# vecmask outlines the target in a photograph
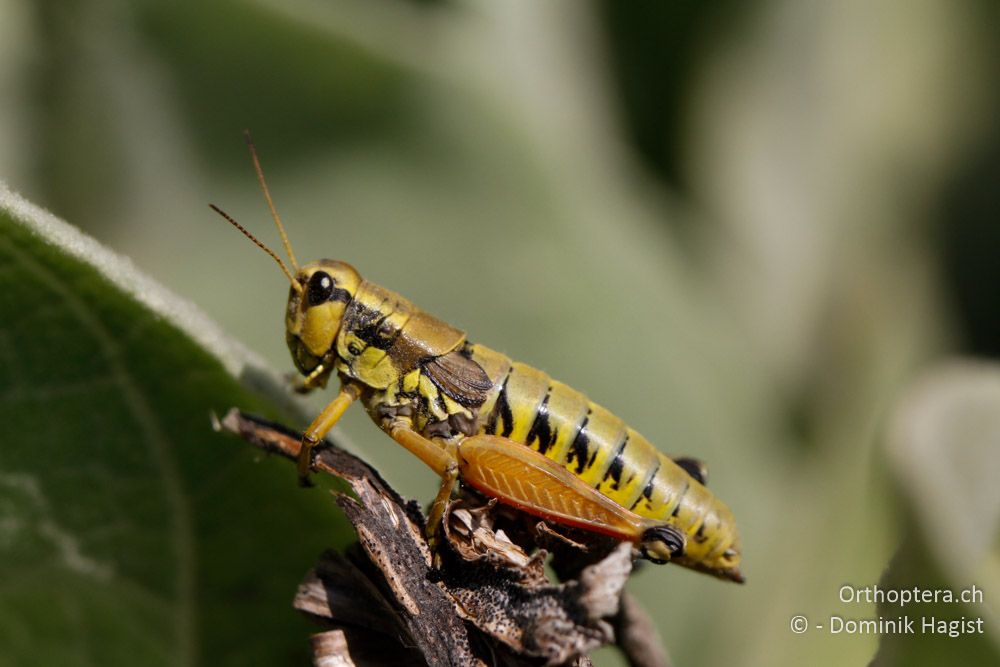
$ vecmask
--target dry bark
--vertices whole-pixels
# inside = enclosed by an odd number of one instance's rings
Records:
[[[668,667],[669,660],[651,621],[634,600],[622,594],[632,567],[632,546],[545,524],[466,490],[451,503],[445,514],[443,533],[432,548],[425,536],[425,519],[417,504],[405,502],[369,465],[327,441],[316,449],[315,470],[345,479],[355,496],[340,492],[335,499],[357,531],[359,541],[342,554],[327,550],[301,583],[293,605],[328,629],[311,637],[315,664],[324,666],[439,665],[590,665],[588,652],[617,640],[631,664],[644,667]],[[280,425],[232,409],[218,425],[265,450],[295,459],[301,435]],[[555,584],[546,577],[544,565],[548,551],[561,581]]]

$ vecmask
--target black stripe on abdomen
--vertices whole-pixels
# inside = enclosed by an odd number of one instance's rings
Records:
[[[643,488],[642,492],[629,509],[633,509],[644,499],[649,501],[653,494],[656,478],[662,464],[658,456],[656,465],[652,467],[649,475]]]
[[[551,427],[549,420],[548,405],[552,389],[551,384],[547,390],[545,397],[536,409],[534,420],[526,438],[526,444],[530,447],[537,449],[543,456],[556,440],[557,434]],[[533,443],[538,438],[538,443],[537,448]]]
[[[507,387],[513,368],[510,368],[505,377],[494,408],[491,414],[487,427],[487,432],[505,437],[509,436],[513,429],[513,417],[507,394]]]
[[[579,426],[568,451],[565,464],[568,468],[576,459],[576,474],[581,474],[585,468],[588,458],[588,453],[589,437],[587,433],[587,425],[589,421],[590,411],[589,409],[587,415],[583,420]]]
[[[601,482],[609,478],[613,479],[612,489],[617,490],[620,484],[625,462],[624,451],[628,444],[630,435],[626,432],[625,436],[616,447],[615,454],[612,459],[611,463]]]

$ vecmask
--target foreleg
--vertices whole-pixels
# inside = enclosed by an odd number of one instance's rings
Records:
[[[300,485],[306,486],[310,485],[309,478],[312,462],[312,450],[327,434],[339,420],[350,405],[361,396],[361,387],[353,383],[346,383],[341,386],[339,393],[313,421],[303,434],[297,463],[299,480]]]

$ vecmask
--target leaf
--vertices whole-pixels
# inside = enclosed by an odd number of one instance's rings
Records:
[[[318,553],[349,533],[342,519],[322,492],[299,490],[289,465],[256,461],[243,446],[211,431],[209,414],[235,405],[272,415],[290,408],[273,376],[200,313],[73,228],[21,200],[0,184],[0,541],[0,664],[270,664],[305,659],[310,625],[289,607],[296,584]]]
[[[983,578],[1000,589],[1000,562],[997,558],[997,546],[1000,542],[1000,487],[996,482],[996,473],[1000,468],[1000,366],[994,363],[962,361],[945,364],[925,373],[912,387],[899,406],[888,445],[889,457],[913,514],[924,531],[932,552],[954,579],[963,576]]]
[[[905,538],[881,584],[884,589],[944,589],[955,591],[978,588],[981,599],[966,603],[918,604],[903,608],[891,605],[879,605],[882,616],[910,615],[920,627],[922,619],[975,622],[977,631],[952,636],[918,630],[913,637],[888,634],[883,637],[875,665],[985,664],[1000,661],[1000,645],[996,640],[1000,619],[996,602],[1000,587],[1000,491],[995,478],[1000,466],[1000,368],[996,364],[953,360],[929,371],[911,386],[895,412],[887,445],[889,464],[897,479],[908,511]]]

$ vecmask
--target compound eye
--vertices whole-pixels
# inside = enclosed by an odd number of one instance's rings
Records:
[[[332,295],[335,287],[333,278],[328,274],[319,270],[311,276],[308,282],[307,289],[307,297],[309,306],[314,306],[328,301]]]

